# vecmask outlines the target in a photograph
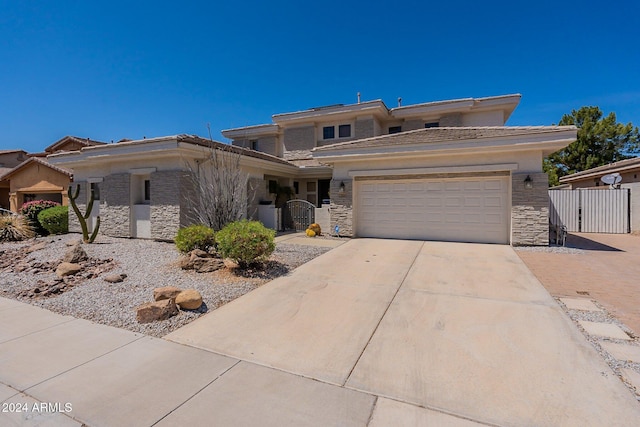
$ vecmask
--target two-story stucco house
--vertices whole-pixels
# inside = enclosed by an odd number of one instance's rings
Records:
[[[434,102],[388,108],[381,99],[272,115],[272,123],[224,130],[222,134],[231,140],[232,148],[243,157],[242,168],[249,174],[253,201],[273,200],[275,184],[293,188],[297,197],[319,206],[330,200],[330,232],[343,236],[421,239],[509,244],[548,244],[548,210],[547,177],[542,171],[543,157],[575,141],[577,129],[572,126],[509,127],[504,125],[520,101],[520,94]],[[217,150],[224,146],[194,136],[178,135],[81,148],[77,151],[48,156],[49,163],[73,170],[75,183],[83,189],[82,200],[88,197],[90,185],[100,191],[100,203],[96,205],[102,218],[102,232],[108,235],[171,239],[180,227],[188,224],[188,203],[183,196],[191,191],[184,177],[188,162],[197,164],[206,156],[202,148],[212,144]],[[258,217],[255,204],[248,209],[247,216]]]
[[[424,239],[511,244],[548,244],[548,208],[547,179],[541,168],[543,157],[566,146],[576,139],[576,128],[568,126],[506,127],[505,123],[519,103],[521,95],[516,95],[450,100],[389,108],[379,100],[323,107],[272,116],[273,123],[225,130],[221,133],[236,145],[282,157],[302,168],[313,167],[314,173],[300,178],[296,186],[298,196],[319,205],[323,199],[330,199],[331,231],[345,236]]]

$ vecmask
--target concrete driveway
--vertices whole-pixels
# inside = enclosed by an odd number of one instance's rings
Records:
[[[307,384],[299,393],[290,388],[291,399],[311,399],[331,411],[322,393],[315,395],[307,383],[353,393],[335,399],[356,399],[340,411],[347,420],[368,420],[368,426],[399,425],[471,425],[478,423],[493,425],[638,425],[640,405],[584,338],[509,246],[431,242],[355,239],[295,270],[290,276],[279,278],[167,336],[169,340],[241,360],[242,370],[234,367],[217,382],[236,384],[236,396],[278,394],[283,383],[278,378]],[[187,423],[199,420],[215,408],[228,408],[232,403],[220,404],[219,385],[207,388],[163,420],[169,422]],[[245,407],[263,422],[269,418],[269,409],[254,405]]]

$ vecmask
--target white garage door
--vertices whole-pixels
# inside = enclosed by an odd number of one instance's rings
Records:
[[[361,237],[372,237],[489,243],[509,244],[508,185],[508,177],[502,176],[471,178],[375,180],[367,181],[356,181],[356,236]]]

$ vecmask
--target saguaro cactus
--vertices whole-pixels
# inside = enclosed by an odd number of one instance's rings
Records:
[[[79,221],[82,231],[84,243],[93,243],[97,235],[100,224],[100,216],[97,217],[96,223],[91,235],[90,237],[89,234],[86,220],[88,219],[91,213],[95,197],[92,189],[91,193],[91,197],[85,214],[83,215],[77,205],[76,200],[79,195],[80,185],[78,184],[74,193],[72,195],[72,189],[69,185],[68,192],[68,197],[71,205]]]

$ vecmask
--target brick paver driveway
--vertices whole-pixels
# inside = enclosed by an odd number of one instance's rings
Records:
[[[594,299],[600,303],[623,323],[634,331],[636,335],[640,334],[640,236],[627,234],[611,234],[578,233],[569,235],[566,246],[584,249],[584,253],[576,254],[569,254],[517,251],[518,255],[552,295],[578,297],[582,295],[588,298]]]

